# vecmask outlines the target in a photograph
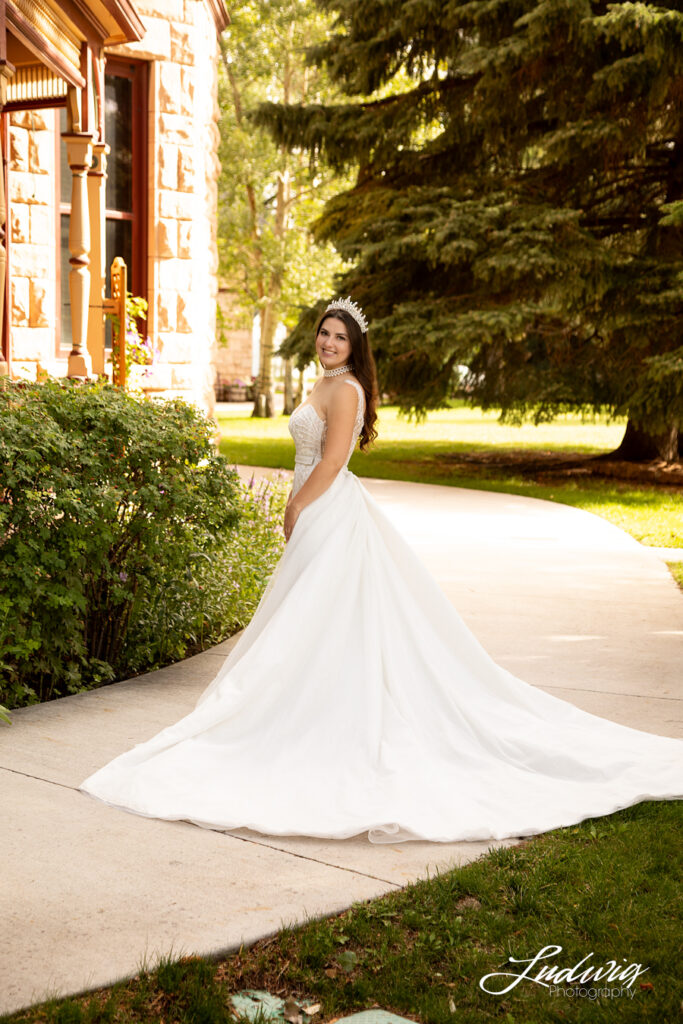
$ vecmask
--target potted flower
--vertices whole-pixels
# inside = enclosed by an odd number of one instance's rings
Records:
[[[126,297],[125,363],[126,367],[126,387],[131,390],[138,390],[144,386],[145,379],[151,375],[151,368],[156,354],[153,349],[151,339],[141,334],[138,324],[138,320],[146,320],[148,305],[145,299],[128,293]],[[118,341],[114,341],[111,358],[114,365],[118,358]],[[107,314],[114,322],[118,327],[118,319],[115,315]]]
[[[229,383],[227,391],[227,401],[246,401],[247,397],[248,385],[246,381],[236,378]]]

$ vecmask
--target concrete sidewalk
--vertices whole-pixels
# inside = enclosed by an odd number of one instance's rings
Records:
[[[9,1012],[56,994],[74,993],[135,974],[146,957],[151,966],[159,954],[227,952],[310,917],[321,917],[481,856],[490,847],[515,845],[516,839],[476,843],[371,845],[365,837],[340,841],[265,836],[245,828],[226,835],[179,822],[164,822],[114,810],[78,792],[76,787],[99,766],[187,714],[237,638],[209,651],[145,676],[13,713],[13,724],[0,730],[4,875],[0,964],[0,1012]],[[570,507],[511,495],[362,478],[362,482],[427,565],[478,638],[497,661],[518,676],[586,710],[624,724],[663,735],[682,737],[683,597],[662,559],[605,521]],[[287,475],[284,471],[254,470],[256,476]],[[247,479],[253,470],[239,467]]]

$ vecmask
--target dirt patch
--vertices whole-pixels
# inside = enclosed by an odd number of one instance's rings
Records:
[[[609,478],[626,483],[634,483],[683,490],[683,462],[671,463],[656,460],[648,463],[635,463],[606,458],[602,456],[535,451],[507,450],[467,454],[460,452],[439,455],[439,461],[452,468],[504,471],[513,475],[529,476],[544,482],[592,478]]]

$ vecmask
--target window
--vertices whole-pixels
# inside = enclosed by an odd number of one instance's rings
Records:
[[[58,271],[60,279],[56,290],[58,295],[59,311],[57,322],[57,355],[59,355],[60,344],[70,349],[72,336],[71,321],[71,311],[69,293],[69,274],[70,270],[69,231],[72,175],[68,164],[66,144],[61,138],[61,133],[66,131],[67,123],[66,107],[57,110],[58,126],[57,141],[59,148],[59,207],[58,228],[59,250]]]
[[[107,159],[107,177],[105,187],[105,294],[110,297],[110,267],[115,256],[122,256],[128,268],[128,291],[146,298],[147,240],[147,66],[145,62],[115,59],[106,62],[104,107],[105,139],[110,149]],[[68,277],[70,267],[68,242],[71,189],[71,174],[67,159],[66,144],[60,138],[60,280],[58,290],[60,301],[58,352],[61,344],[61,356],[71,345],[71,318]],[[66,111],[64,107],[60,112],[60,132],[66,131]],[[106,348],[111,349],[111,329],[108,321],[105,336]]]

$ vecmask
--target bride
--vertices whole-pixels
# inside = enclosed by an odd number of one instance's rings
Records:
[[[308,398],[292,412],[288,425],[296,447],[294,478],[284,517],[285,550],[269,580],[253,618],[191,713],[110,762],[81,783],[80,790],[113,806],[150,817],[185,821],[217,830],[247,828],[269,835],[296,835],[340,839],[367,833],[370,842],[493,840],[533,835],[613,812],[644,800],[683,799],[683,742],[622,726],[584,711],[522,681],[493,661],[469,630],[433,578],[347,464],[359,438],[363,450],[375,439],[377,383],[364,314],[350,298],[332,301],[316,326],[316,352],[325,371]]]

